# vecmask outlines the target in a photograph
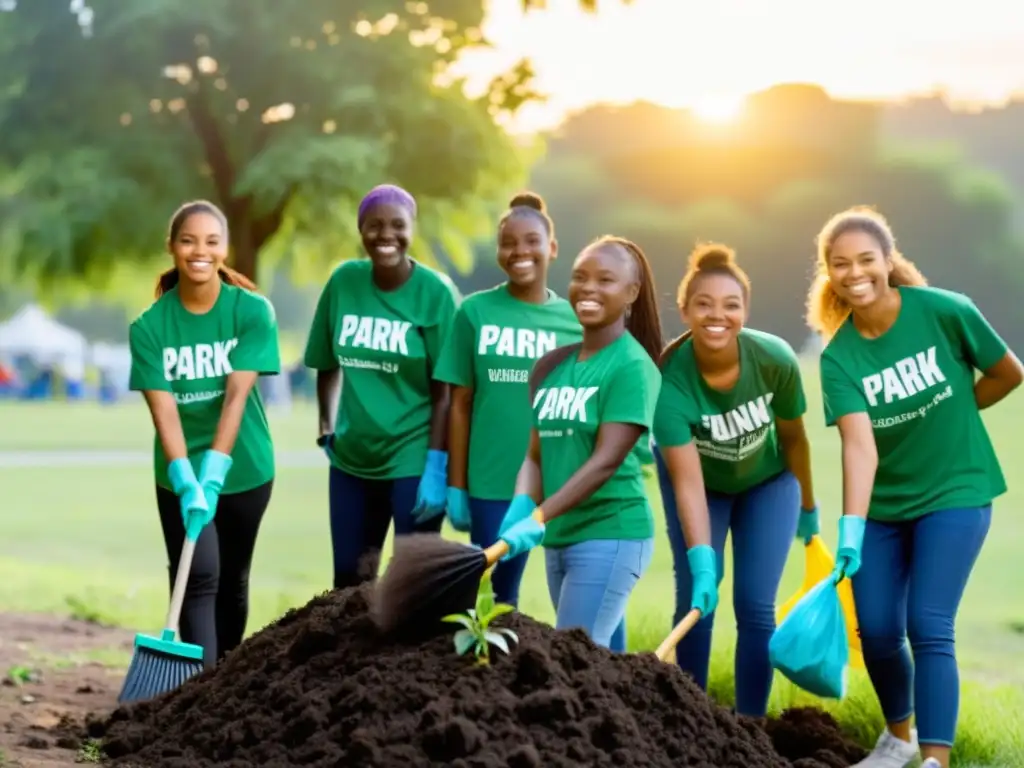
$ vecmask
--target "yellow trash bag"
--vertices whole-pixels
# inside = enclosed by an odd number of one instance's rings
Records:
[[[814,535],[805,548],[805,570],[802,586],[784,603],[777,609],[777,621],[780,623],[798,601],[820,582],[831,575],[835,567],[834,557],[819,535]],[[851,666],[863,669],[864,665],[861,649],[861,644],[857,629],[857,622],[850,579],[843,579],[838,586],[838,593],[844,616],[850,653],[849,662]]]

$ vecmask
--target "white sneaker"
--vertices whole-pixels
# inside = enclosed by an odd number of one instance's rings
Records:
[[[929,758],[923,762],[920,768],[941,768],[941,763],[935,758]]]
[[[911,730],[911,742],[903,741],[895,736],[886,728],[879,737],[873,750],[865,759],[850,768],[905,768],[917,758],[919,748],[916,729]]]

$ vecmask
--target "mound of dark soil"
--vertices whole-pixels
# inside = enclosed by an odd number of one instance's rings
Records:
[[[864,752],[844,742],[833,722],[821,714],[803,710],[770,725],[735,716],[710,700],[676,666],[659,662],[652,654],[618,655],[596,646],[580,631],[560,632],[517,613],[497,620],[519,633],[520,642],[507,657],[495,649],[491,666],[476,666],[470,658],[455,656],[450,633],[413,645],[382,640],[368,613],[369,585],[323,594],[254,635],[219,665],[160,699],[120,708],[107,718],[89,722],[89,735],[103,740],[103,750],[114,765],[162,768],[333,766],[392,767],[449,766],[453,768],[665,767],[692,766],[731,768],[839,768],[857,760]]]

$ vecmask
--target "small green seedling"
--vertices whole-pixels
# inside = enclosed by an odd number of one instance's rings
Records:
[[[491,622],[498,617],[514,611],[514,606],[503,603],[496,603],[489,570],[481,581],[476,601],[475,608],[470,609],[464,614],[453,614],[443,617],[443,621],[459,624],[463,627],[456,632],[453,639],[456,652],[460,657],[472,649],[478,664],[485,665],[490,663],[489,648],[493,644],[506,654],[510,653],[508,642],[518,643],[518,637],[513,630],[506,628],[490,628]]]
[[[32,669],[28,667],[20,665],[16,665],[9,668],[7,675],[8,680],[15,686],[20,686],[32,681],[35,676]]]
[[[92,739],[88,739],[81,745],[75,762],[82,763],[99,763],[103,758],[103,754],[101,744],[98,740]]]

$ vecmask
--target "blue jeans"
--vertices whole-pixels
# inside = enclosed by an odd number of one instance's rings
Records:
[[[484,548],[491,546],[498,540],[498,534],[503,519],[511,501],[477,499],[471,497],[469,501],[471,518],[471,528],[470,539],[472,543]],[[527,563],[529,551],[507,561],[500,561],[492,570],[492,583],[497,601],[507,603],[518,607],[520,585]]]
[[[624,649],[624,617],[631,592],[650,564],[653,553],[653,538],[641,540],[598,539],[562,547],[544,548],[549,593],[556,612],[556,629],[582,628],[595,643],[615,651],[611,644],[614,635],[620,633]]]
[[[710,517],[712,545],[716,553],[719,584],[724,576],[724,553],[727,534],[732,532],[733,578],[733,600],[737,631],[734,671],[736,692],[735,708],[739,714],[759,717],[765,715],[773,678],[768,650],[770,640],[776,628],[776,597],[786,562],[795,538],[800,512],[800,489],[796,478],[787,470],[757,486],[735,495],[707,491],[706,495]],[[678,622],[690,610],[693,584],[686,555],[687,548],[677,512],[675,494],[660,450],[655,455],[669,539],[673,554],[676,604],[674,622]],[[715,612],[701,619],[676,647],[677,663],[706,691]]]
[[[953,746],[959,703],[959,678],[955,652],[955,618],[966,584],[988,532],[991,520],[991,505],[982,507],[950,509],[933,512],[909,522],[888,523],[868,520],[863,541],[861,569],[851,579],[865,664],[887,723],[901,722],[914,714],[920,744]]]
[[[415,525],[411,512],[415,505],[420,477],[408,477],[391,480],[368,480],[349,474],[331,465],[329,472],[329,506],[335,589],[353,586],[376,577],[380,556],[389,526],[393,519],[396,535],[418,532],[440,532],[445,515],[439,515],[423,525]]]

